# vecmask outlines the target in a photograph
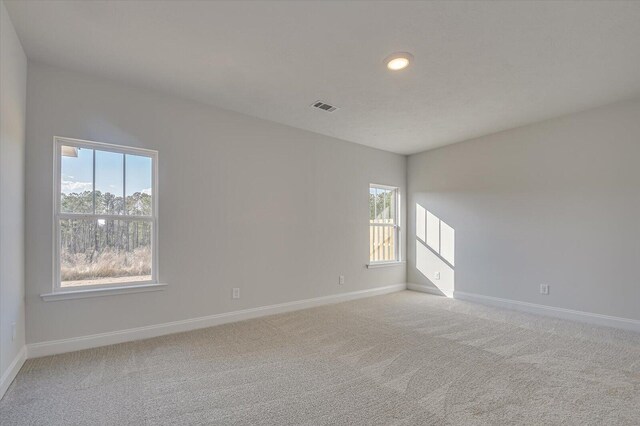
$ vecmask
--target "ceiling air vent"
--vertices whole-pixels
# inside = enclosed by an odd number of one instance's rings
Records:
[[[318,100],[311,105],[312,107],[320,109],[327,112],[333,112],[337,110],[339,108],[334,106]]]

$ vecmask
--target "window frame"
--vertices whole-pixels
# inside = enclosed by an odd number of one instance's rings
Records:
[[[369,195],[372,188],[377,188],[387,190],[392,190],[394,193],[395,205],[394,224],[376,223],[371,223],[371,219],[369,217],[369,235],[371,239],[371,231],[370,230],[372,226],[385,226],[394,228],[395,238],[396,243],[395,246],[395,260],[373,260],[369,257],[367,265],[370,267],[401,264],[402,263],[401,236],[402,236],[401,229],[401,202],[400,187],[384,184],[370,183],[369,186]],[[369,245],[371,248],[371,241],[370,239]]]
[[[154,286],[158,284],[158,166],[158,151],[146,149],[85,140],[55,136],[54,143],[53,216],[53,281],[52,285],[53,293],[84,293],[96,290],[123,289],[132,289],[149,286]],[[65,219],[92,219],[146,221],[152,224],[151,241],[152,258],[151,280],[140,281],[120,282],[69,287],[62,287],[60,250],[61,236],[60,221]],[[151,216],[116,214],[79,213],[61,213],[62,169],[62,146],[69,146],[94,150],[93,171],[93,187],[95,192],[95,151],[102,151],[148,157],[152,159],[152,212]],[[123,168],[123,178],[126,186],[126,168]],[[126,207],[126,192],[123,195]]]

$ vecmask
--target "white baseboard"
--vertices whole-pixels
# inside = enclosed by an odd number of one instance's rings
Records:
[[[640,320],[617,317],[587,312],[555,307],[519,301],[457,291],[454,291],[453,298],[514,310],[541,315],[549,316],[591,324],[633,331],[640,332]]]
[[[7,369],[7,371],[1,376],[0,381],[0,400],[3,397],[10,385],[13,381],[26,360],[27,356],[27,350],[26,346],[23,346],[12,362]]]
[[[65,339],[27,344],[27,350],[28,358],[34,358],[86,349],[182,332],[281,313],[341,302],[400,291],[406,289],[406,283],[393,285],[302,300],[248,309],[183,320],[160,324]]]
[[[407,289],[409,290],[427,293],[442,296],[447,296],[443,292],[436,288],[431,287],[423,284],[408,283],[407,285]]]

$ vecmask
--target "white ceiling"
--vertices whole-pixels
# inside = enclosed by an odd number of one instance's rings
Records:
[[[5,1],[28,58],[157,89],[273,121],[394,152],[409,154],[640,94],[640,2],[343,2],[65,1]],[[385,69],[382,60],[395,51],[409,51],[416,57],[412,68],[393,74]],[[319,98],[341,108],[332,114],[308,107]]]

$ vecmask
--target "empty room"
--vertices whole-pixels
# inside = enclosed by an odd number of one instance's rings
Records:
[[[0,0],[0,425],[640,425],[640,1],[372,1]]]

